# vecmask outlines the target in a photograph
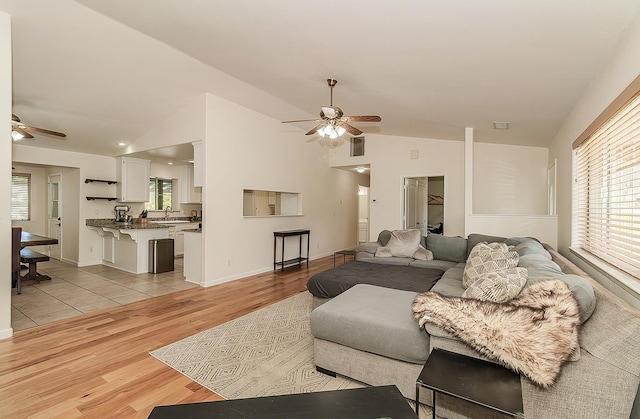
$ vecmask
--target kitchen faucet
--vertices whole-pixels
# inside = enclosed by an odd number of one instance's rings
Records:
[[[171,207],[169,206],[165,208],[165,221],[168,220],[168,212],[171,211]]]

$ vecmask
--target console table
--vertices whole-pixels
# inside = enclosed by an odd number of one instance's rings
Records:
[[[300,264],[305,261],[306,261],[308,267],[309,258],[310,230],[300,229],[295,230],[275,231],[274,233],[274,270],[276,270],[277,266],[280,266],[283,272],[285,266]],[[299,236],[299,256],[295,258],[284,260],[285,250],[285,241],[286,237],[294,237]],[[302,257],[302,236],[307,235],[307,248],[306,257]],[[279,236],[281,239],[281,260],[277,262],[277,240]]]

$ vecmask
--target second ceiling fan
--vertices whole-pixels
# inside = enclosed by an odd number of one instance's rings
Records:
[[[333,88],[337,83],[337,79],[327,79],[328,86],[330,87],[330,106],[321,106],[320,119],[295,120],[287,121],[283,121],[283,123],[312,122],[321,122],[305,134],[307,135],[318,134],[323,137],[327,136],[332,140],[342,136],[346,131],[355,136],[362,134],[361,130],[349,124],[349,122],[381,122],[381,117],[376,115],[370,116],[344,116],[343,112],[339,107],[333,106]]]
[[[35,138],[29,132],[45,134],[57,137],[61,139],[66,139],[66,134],[59,132],[24,124],[18,116],[12,113],[12,138],[16,141],[25,138]]]

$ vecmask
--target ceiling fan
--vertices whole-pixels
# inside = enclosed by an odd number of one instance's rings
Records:
[[[349,124],[349,122],[381,122],[381,116],[344,116],[343,112],[339,107],[333,106],[333,87],[337,84],[337,80],[333,79],[327,79],[328,86],[330,87],[330,106],[321,106],[320,119],[297,120],[285,121],[281,123],[316,122],[321,122],[305,134],[311,135],[316,133],[323,137],[328,136],[331,140],[335,140],[346,132],[356,136],[362,134],[361,130]]]
[[[35,137],[29,133],[31,132],[45,134],[53,136],[60,137],[60,139],[66,139],[66,134],[59,132],[27,125],[21,122],[21,119],[16,115],[12,113],[12,130],[11,135],[14,141],[20,140],[24,138],[33,138]]]

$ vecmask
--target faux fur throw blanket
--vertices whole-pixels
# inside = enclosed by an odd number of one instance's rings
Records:
[[[579,346],[578,335],[580,322],[578,306],[566,284],[558,280],[551,280],[537,283],[525,288],[518,296],[506,303],[497,303],[466,298],[443,296],[435,292],[420,293],[415,299],[413,305],[414,317],[418,320],[421,328],[426,323],[434,324],[463,341],[488,358],[526,376],[534,383],[544,388],[553,385],[559,374],[562,365]]]

